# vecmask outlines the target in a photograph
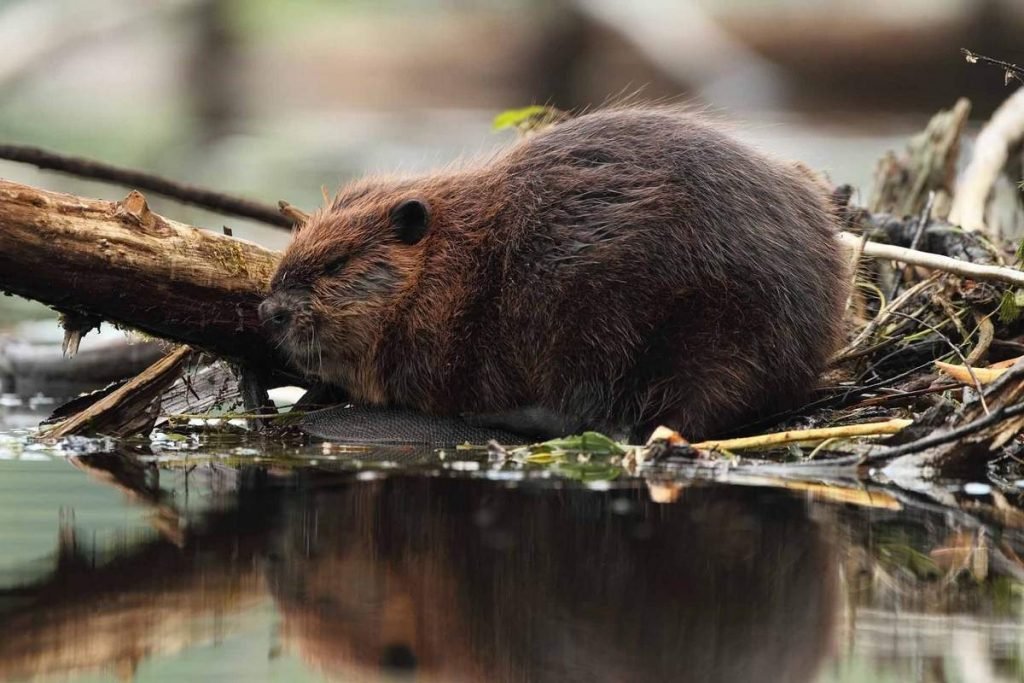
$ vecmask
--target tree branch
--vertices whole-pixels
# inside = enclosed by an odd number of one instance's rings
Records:
[[[166,179],[156,175],[84,158],[60,154],[36,147],[10,144],[0,144],[0,159],[30,164],[39,168],[112,183],[124,186],[130,189],[147,191],[219,213],[247,218],[279,227],[291,229],[295,216],[283,214],[278,207]]]
[[[1001,68],[1004,70],[1004,79],[1007,84],[1012,78],[1024,83],[1024,68],[1015,64],[981,55],[961,47],[961,52],[968,63],[975,64],[980,63]]]
[[[860,250],[863,256],[900,261],[907,264],[921,266],[955,274],[977,280],[1010,283],[1024,287],[1024,272],[1013,268],[972,263],[967,261],[892,245],[863,240],[860,236],[843,231],[840,235],[840,240],[851,249]]]

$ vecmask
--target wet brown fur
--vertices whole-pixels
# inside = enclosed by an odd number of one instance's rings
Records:
[[[272,297],[285,297],[295,316],[278,340],[308,374],[345,388],[355,400],[372,404],[408,406],[432,414],[490,413],[537,405],[586,427],[613,431],[666,424],[695,439],[719,433],[756,416],[794,405],[811,389],[837,342],[849,278],[822,185],[794,165],[777,162],[741,144],[695,115],[659,108],[624,108],[586,114],[518,142],[487,163],[408,179],[368,178],[347,187],[295,237],[272,283]],[[407,199],[420,199],[430,210],[429,230],[419,243],[405,245],[396,238],[390,217],[394,206]],[[325,274],[325,267],[340,257],[348,259],[336,275]]]

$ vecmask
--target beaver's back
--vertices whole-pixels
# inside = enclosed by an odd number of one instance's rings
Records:
[[[487,346],[491,372],[480,378],[526,394],[518,400],[535,403],[590,427],[610,429],[666,423],[693,439],[718,432],[752,416],[789,406],[810,390],[836,344],[847,288],[846,268],[823,190],[797,169],[757,153],[693,116],[655,109],[623,109],[587,114],[523,141],[495,163],[492,172],[504,175],[506,211],[494,228],[490,259],[501,287],[492,287],[494,305],[489,312],[503,341]],[[495,368],[510,371],[503,379]]]

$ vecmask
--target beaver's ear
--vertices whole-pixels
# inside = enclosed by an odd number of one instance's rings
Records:
[[[428,229],[430,218],[428,206],[422,201],[418,199],[411,199],[402,202],[393,209],[390,216],[391,224],[399,240],[406,244],[415,244],[425,235]]]

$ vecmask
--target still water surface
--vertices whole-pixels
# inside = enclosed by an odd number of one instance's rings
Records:
[[[267,680],[602,681],[1016,681],[1024,678],[1024,592],[1011,567],[984,551],[985,546],[1020,547],[1020,531],[989,525],[986,529],[962,516],[876,490],[846,491],[843,501],[816,488],[679,480],[670,474],[585,484],[492,463],[484,453],[345,450],[224,438],[112,448],[93,454],[35,446],[9,428],[0,448],[0,680]]]

